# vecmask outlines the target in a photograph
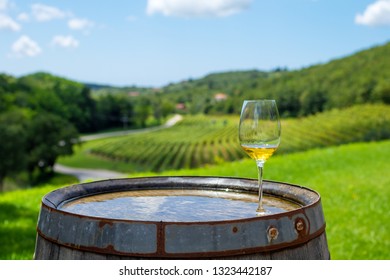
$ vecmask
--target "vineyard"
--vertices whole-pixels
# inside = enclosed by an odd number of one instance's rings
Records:
[[[158,172],[171,169],[194,168],[226,161],[231,161],[247,157],[240,148],[237,136],[238,124],[239,120],[238,116],[213,116],[197,115],[195,116],[187,116],[176,126],[163,130],[100,140],[89,143],[88,149],[93,155],[114,161],[126,162],[136,167],[137,171],[154,171]],[[282,120],[282,140],[279,149],[276,154],[288,153],[355,142],[373,141],[390,138],[390,106],[379,105],[360,105],[341,110],[334,110],[307,117]]]

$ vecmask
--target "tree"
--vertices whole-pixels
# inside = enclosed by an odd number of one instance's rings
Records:
[[[81,132],[89,132],[95,130],[94,124],[95,126],[94,120],[96,116],[96,107],[95,100],[92,99],[89,88],[82,84],[77,82],[54,76],[50,74],[41,72],[22,77],[18,79],[18,91],[23,92],[27,98],[27,106],[35,111],[42,112],[48,112],[60,116],[70,122]]]
[[[130,99],[126,96],[122,95],[107,94],[97,98],[96,103],[96,114],[95,127],[101,130],[109,128],[117,128],[122,126],[125,127],[133,125],[133,106]]]
[[[72,124],[58,116],[48,113],[44,114],[40,113],[33,117],[28,128],[27,144],[28,158],[27,166],[30,177],[32,179],[35,169],[39,171],[41,175],[53,171],[53,167],[58,157],[62,155],[69,155],[73,153],[73,145],[78,142],[78,133],[76,129]]]
[[[134,117],[136,121],[140,127],[146,127],[146,122],[152,112],[152,108],[150,102],[150,100],[146,98],[141,98],[137,104],[136,105],[134,111],[135,114]]]
[[[312,89],[308,89],[303,92],[300,96],[300,106],[301,114],[304,115],[313,114],[324,111],[323,110],[325,102],[326,104],[325,94],[324,94],[320,91],[316,91]]]
[[[90,89],[80,84],[73,82],[65,80],[57,80],[54,85],[52,94],[55,94],[61,101],[66,112],[63,116],[77,128],[81,132],[87,132],[94,131],[95,129],[93,120],[95,116],[96,106],[95,101],[91,98],[90,93]]]
[[[165,118],[170,114],[174,112],[175,108],[174,104],[171,101],[167,100],[163,100],[161,103],[161,109],[162,117]]]
[[[0,191],[3,191],[3,183],[6,176],[13,174],[24,169],[27,159],[25,151],[26,145],[26,118],[21,111],[16,110],[4,113],[0,115],[0,185]]]

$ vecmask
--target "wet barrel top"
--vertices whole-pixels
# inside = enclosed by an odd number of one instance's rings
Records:
[[[227,254],[243,254],[276,250],[305,243],[323,233],[325,228],[325,223],[319,194],[307,188],[290,184],[268,181],[264,181],[264,205],[272,213],[265,216],[256,216],[257,190],[257,180],[239,178],[217,177],[141,177],[143,178],[116,179],[79,184],[59,189],[47,194],[43,199],[38,225],[38,233],[44,238],[68,247],[101,253],[108,253],[133,256],[173,257],[223,256]]]

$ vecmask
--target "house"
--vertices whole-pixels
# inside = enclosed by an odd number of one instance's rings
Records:
[[[185,104],[183,103],[177,103],[175,107],[177,110],[185,110],[186,108]]]
[[[217,101],[223,101],[227,99],[228,98],[227,94],[223,93],[217,93],[214,95],[214,99]]]

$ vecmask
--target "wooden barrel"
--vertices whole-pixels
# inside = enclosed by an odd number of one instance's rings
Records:
[[[325,232],[325,222],[319,193],[307,188],[287,183],[264,181],[264,199],[271,201],[267,208],[274,209],[270,215],[256,216],[257,181],[252,179],[220,177],[145,177],[143,178],[117,179],[78,184],[53,191],[43,198],[38,221],[35,259],[223,259],[330,259]]]

